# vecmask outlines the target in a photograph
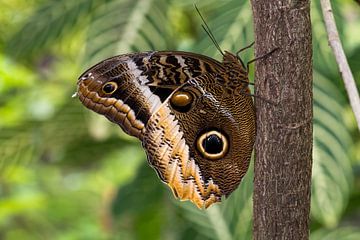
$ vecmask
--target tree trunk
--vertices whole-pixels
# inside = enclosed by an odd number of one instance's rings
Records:
[[[312,48],[311,37],[310,0],[251,0],[254,18],[256,56],[261,56],[276,48],[280,48],[268,56],[256,62],[255,85],[256,104],[257,124],[257,137],[255,145],[256,156],[255,165],[254,190],[254,239],[272,239],[309,239],[309,223],[311,180],[312,152]]]

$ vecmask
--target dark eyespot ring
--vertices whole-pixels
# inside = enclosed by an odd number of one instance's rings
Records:
[[[226,136],[220,132],[216,130],[210,130],[200,135],[197,140],[196,143],[197,150],[199,151],[202,156],[210,160],[217,160],[223,158],[227,153],[229,148],[229,144],[228,140]]]
[[[185,91],[177,91],[171,96],[170,101],[171,106],[177,111],[182,112],[186,112],[190,110],[194,99],[193,95],[189,92]]]
[[[104,84],[102,88],[102,91],[106,94],[111,94],[115,92],[117,90],[118,86],[116,82],[108,82]]]

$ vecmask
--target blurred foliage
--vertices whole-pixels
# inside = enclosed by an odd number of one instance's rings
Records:
[[[171,0],[83,0],[75,1],[26,0],[0,1],[0,145],[0,239],[203,239],[252,239],[252,167],[237,190],[227,200],[204,211],[199,210],[189,203],[175,200],[168,188],[158,180],[155,173],[146,163],[146,158],[138,141],[124,134],[120,129],[101,117],[85,109],[78,101],[71,98],[76,88],[76,79],[83,70],[106,57],[133,51],[158,50],[183,50],[197,52],[220,59],[219,54],[207,35],[201,30],[201,21],[193,6],[194,0],[175,1]],[[313,1],[312,8],[314,63],[314,152],[311,221],[311,239],[360,239],[360,138],[352,112],[332,54],[327,42],[327,38],[318,1]],[[202,0],[196,2],[222,48],[234,52],[253,41],[252,16],[248,1],[228,1]],[[347,55],[356,79],[360,79],[360,35],[356,34],[360,21],[360,8],[353,0],[338,1],[332,1],[336,19]],[[250,50],[242,56],[247,60],[252,58]]]

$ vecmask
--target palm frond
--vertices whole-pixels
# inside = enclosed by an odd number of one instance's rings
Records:
[[[86,23],[89,15],[105,1],[97,0],[86,0],[72,1],[66,0],[64,1],[49,1],[36,10],[27,22],[8,40],[7,53],[10,56],[18,58],[28,58],[39,53],[40,50],[43,50],[61,39],[62,37],[67,36],[72,33],[75,29],[79,29],[81,25]]]
[[[167,15],[167,9],[170,5],[166,0],[162,0],[155,2],[151,0],[139,0],[137,1],[116,1],[103,5],[96,10],[95,15],[91,22],[87,40],[87,47],[85,56],[86,62],[92,64],[108,57],[131,51],[139,51],[167,49],[170,41],[168,41],[168,30],[164,22],[168,22]]]
[[[344,107],[333,98],[340,94],[333,84],[328,80],[315,71],[314,78],[314,135],[314,154],[312,192],[312,214],[317,221],[321,222],[324,226],[333,227],[339,222],[347,204],[353,180],[353,174],[351,168],[351,160],[349,157],[349,150],[353,144],[351,137],[348,131],[344,126],[344,121],[341,117],[344,111]]]
[[[343,213],[348,203],[353,181],[353,174],[351,166],[350,150],[354,144],[349,131],[346,126],[343,116],[345,112],[346,106],[344,95],[339,89],[340,84],[336,64],[328,44],[323,44],[328,41],[321,13],[321,9],[318,3],[314,3],[312,13],[314,48],[314,73],[313,77],[314,81],[314,138],[312,188],[312,204],[311,213],[314,218],[325,227],[335,227],[340,221]],[[334,8],[336,15],[340,15],[339,11],[335,3]],[[344,21],[339,18],[338,26],[344,26]]]

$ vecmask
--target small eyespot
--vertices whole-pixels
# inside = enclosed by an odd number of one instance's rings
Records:
[[[173,108],[177,111],[181,112],[185,112],[189,111],[192,105],[194,99],[193,95],[189,92],[183,91],[177,91],[171,96],[170,103]]]
[[[223,158],[227,153],[229,148],[229,144],[228,140],[226,136],[220,132],[216,130],[211,130],[204,133],[198,138],[196,143],[197,149],[203,157],[204,157],[210,160],[217,160]]]
[[[108,82],[104,84],[102,88],[102,91],[106,94],[111,94],[115,92],[117,90],[118,86],[116,82]]]

